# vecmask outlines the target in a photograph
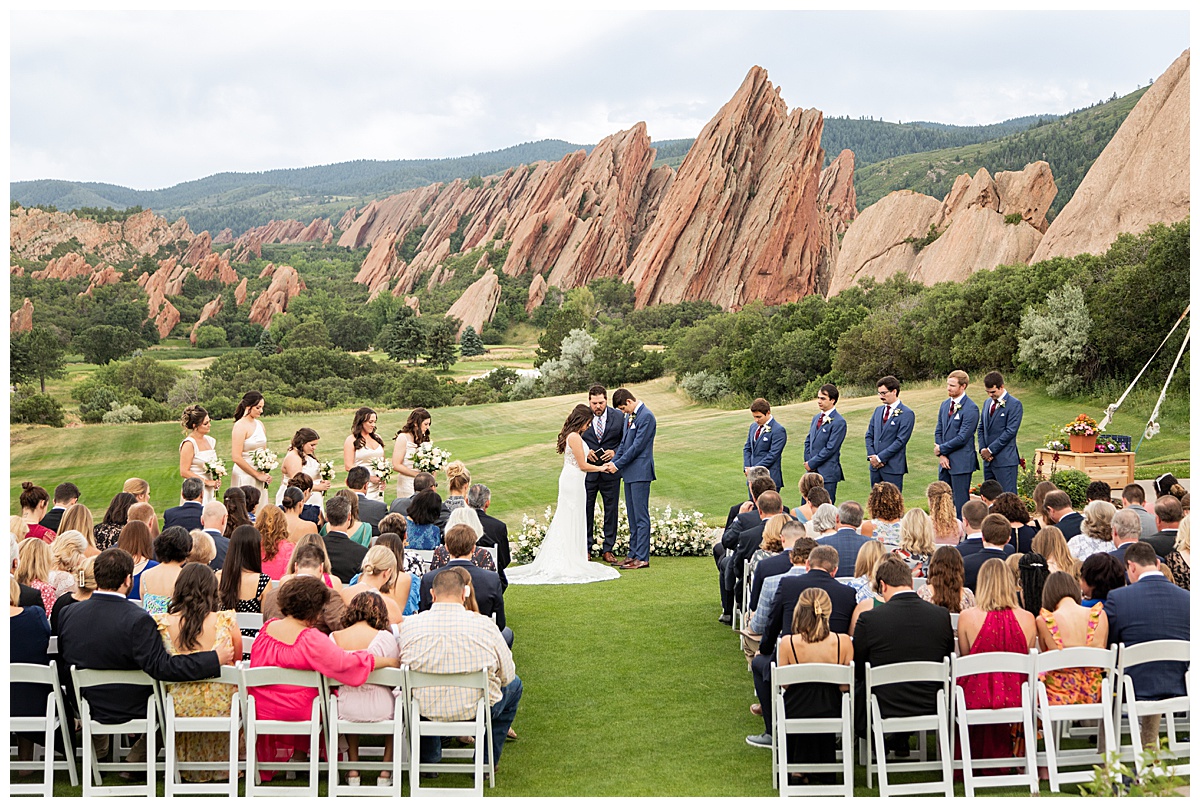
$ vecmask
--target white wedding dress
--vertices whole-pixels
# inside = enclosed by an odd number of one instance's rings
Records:
[[[568,446],[559,480],[558,504],[548,531],[533,562],[523,566],[506,569],[506,575],[510,584],[574,584],[594,582],[619,578],[620,574],[615,568],[588,560],[585,496],[585,474],[577,465],[574,453]]]

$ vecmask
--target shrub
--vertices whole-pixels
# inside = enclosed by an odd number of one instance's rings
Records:
[[[61,428],[64,424],[63,410],[58,402],[48,395],[38,393],[28,395],[18,396],[12,401],[10,413],[10,422],[15,423],[41,424]]]
[[[201,399],[202,379],[198,373],[187,373],[179,378],[171,388],[167,395],[167,405],[175,409],[181,409],[193,404]]]
[[[232,398],[225,396],[213,396],[206,401],[201,405],[206,409],[213,420],[231,419],[236,409],[236,403]]]
[[[1087,489],[1092,480],[1085,471],[1074,469],[1061,469],[1056,471],[1051,475],[1050,480],[1056,487],[1069,495],[1073,506],[1078,509],[1084,507],[1087,502]]]
[[[1007,225],[1015,225],[1020,224],[1023,220],[1021,213],[1012,213],[1005,215],[1004,220]]]
[[[156,401],[165,402],[170,391],[182,372],[174,366],[159,362],[147,356],[138,356],[129,361],[112,366],[113,379],[121,390],[128,390]]]
[[[732,391],[727,377],[721,374],[701,371],[685,375],[678,382],[687,394],[699,401],[709,402],[730,394]]]
[[[120,406],[114,404],[113,408],[102,416],[102,422],[106,424],[121,424],[137,422],[141,420],[142,416],[142,411],[137,407],[131,404]]]
[[[141,411],[141,415],[138,419],[139,422],[165,422],[175,420],[179,414],[173,409],[160,402],[137,395],[123,397],[122,403],[136,408]]]
[[[277,399],[280,413],[298,413],[324,411],[326,407],[324,403],[313,399],[298,397],[282,397]]]
[[[323,322],[316,320],[311,320],[297,325],[291,328],[281,337],[280,344],[284,349],[314,347],[330,348],[332,345],[328,328]]]
[[[558,358],[546,361],[541,368],[543,386],[549,396],[580,391],[585,388],[591,380],[589,368],[593,362],[597,340],[581,328],[572,329],[562,341],[560,354]]]
[[[203,349],[207,349],[228,347],[227,332],[222,328],[217,326],[203,325],[197,329],[195,347]]]
[[[88,385],[85,391],[76,391],[75,396],[80,402],[80,416],[83,421],[89,423],[100,423],[104,415],[111,411],[114,405],[119,403],[120,395],[118,391],[111,387],[102,385],[92,386]]]
[[[1049,395],[1064,395],[1077,390],[1082,381],[1077,372],[1080,365],[1085,359],[1092,322],[1081,290],[1072,283],[1049,292],[1044,306],[1027,308],[1021,320],[1018,357],[1021,364],[1032,373],[1055,380],[1046,388]]]
[[[538,397],[540,393],[540,384],[539,379],[532,376],[520,376],[512,385],[508,393],[508,401],[520,401]]]

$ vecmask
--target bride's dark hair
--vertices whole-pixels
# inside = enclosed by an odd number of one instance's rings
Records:
[[[565,452],[567,437],[571,432],[579,432],[594,416],[590,408],[585,404],[578,404],[568,416],[557,440],[557,452],[561,454]]]

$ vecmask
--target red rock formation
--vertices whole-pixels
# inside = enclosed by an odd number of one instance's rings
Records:
[[[460,318],[461,322],[456,335],[460,337],[462,333],[469,324],[478,333],[482,331],[483,325],[491,320],[500,299],[501,291],[499,280],[494,269],[490,267],[481,277],[469,286],[447,312],[447,316]]]
[[[78,277],[89,276],[94,270],[86,261],[82,255],[74,252],[69,252],[60,257],[49,261],[44,269],[30,273],[31,277],[36,280],[50,279],[61,280],[68,280]]]
[[[762,68],[754,66],[735,95],[701,131],[659,205],[657,216],[635,253],[625,278],[635,285],[637,306],[702,298],[734,309],[756,299],[772,305],[792,301],[821,288],[828,258],[830,227],[816,201],[823,158],[820,142],[824,118],[818,109],[796,109],[791,113]]]
[[[88,288],[80,295],[91,297],[94,289],[101,286],[118,284],[124,279],[124,274],[110,265],[98,270],[92,275]]]
[[[233,242],[233,234],[231,228],[224,228],[213,240],[213,244],[228,244]]]
[[[420,316],[419,298],[415,296],[406,296],[404,299],[404,304],[412,310],[416,316]]]
[[[251,322],[255,322],[266,328],[270,326],[271,320],[276,313],[285,312],[289,303],[298,293],[306,288],[295,269],[290,266],[284,265],[278,267],[273,274],[271,285],[258,296],[252,304],[248,317]]]
[[[332,239],[332,228],[328,219],[314,218],[310,224],[306,226],[299,221],[290,219],[278,221],[272,220],[268,224],[248,229],[234,243],[234,248],[240,259],[247,248],[261,258],[261,245],[275,243],[302,243],[315,242],[330,243]]]
[[[1075,194],[1051,224],[1032,258],[1035,262],[1053,257],[1103,253],[1122,232],[1139,233],[1155,222],[1174,223],[1190,216],[1190,49],[1183,52],[1143,95],[1085,176]]]
[[[355,207],[350,207],[339,220],[336,229],[344,232],[354,221],[357,211]]]
[[[234,291],[234,297],[236,305],[240,307],[245,302],[247,295],[247,284],[248,282],[246,278],[242,278],[242,279]]]
[[[238,281],[238,276],[236,272],[229,264],[226,257],[211,252],[194,267],[194,271],[197,277],[202,280],[210,280],[217,279],[225,285],[230,285]]]
[[[189,240],[194,237],[183,218],[172,224],[148,211],[137,214],[123,222],[115,221],[102,224],[90,219],[80,218],[73,213],[49,212],[36,208],[18,208],[10,210],[10,246],[13,256],[37,261],[46,258],[58,244],[74,239],[78,241],[84,253],[95,253],[105,260],[113,263],[156,253],[161,246],[173,246],[177,240]]]
[[[272,263],[268,263],[260,273],[259,279],[270,278],[274,275],[275,270],[276,266]]]
[[[261,258],[261,250],[262,242],[255,236],[249,236],[243,244],[241,239],[233,246],[234,256],[231,262],[248,263],[251,259],[251,254],[256,258]],[[237,244],[241,244],[240,248]]]
[[[24,298],[22,306],[10,315],[10,333],[17,333],[28,332],[32,330],[33,322],[33,306],[29,298]]]
[[[204,306],[196,322],[193,326],[189,334],[189,340],[193,347],[196,343],[196,335],[199,328],[203,323],[219,314],[223,306],[223,298],[219,295]]]
[[[1019,212],[1023,219],[1041,233],[1045,233],[1048,226],[1046,214],[1057,192],[1057,187],[1053,179],[1049,164],[1042,160],[1028,165],[1021,171],[998,172],[995,177],[996,188],[1000,197],[999,213],[1006,215]]]
[[[194,266],[198,264],[205,258],[211,254],[212,239],[208,231],[204,231],[192,239],[181,259],[182,263],[189,266]]]
[[[180,314],[173,304],[168,301],[164,301],[162,306],[154,320],[160,339],[166,338],[180,321]]]
[[[20,277],[24,276],[24,268],[18,265],[10,265],[10,276],[15,277]]]
[[[538,274],[534,276],[531,282],[525,310],[528,316],[541,305],[548,289],[548,285],[543,275]]]
[[[818,204],[830,219],[836,233],[842,233],[857,214],[857,203],[853,180],[855,161],[853,151],[845,149],[821,172],[818,193]]]

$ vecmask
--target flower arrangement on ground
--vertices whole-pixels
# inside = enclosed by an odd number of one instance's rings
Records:
[[[380,484],[385,484],[390,476],[393,472],[393,467],[390,459],[383,457],[376,457],[367,461],[364,465],[370,472],[374,476],[380,478]]]
[[[273,470],[278,467],[279,463],[276,453],[266,448],[260,448],[253,451],[250,456],[250,463],[253,468],[259,471],[268,472]]]
[[[204,466],[204,470],[206,474],[211,480],[218,481],[227,474],[227,469],[223,460],[216,458],[216,459],[205,461]]]
[[[325,461],[319,463],[318,472],[318,479],[321,481],[327,481],[332,482],[335,477],[335,466],[333,461]]]
[[[668,507],[662,510],[655,508],[651,510],[651,554],[657,556],[701,556],[710,554],[713,542],[713,530],[705,524],[703,514],[693,510]],[[517,565],[532,562],[544,540],[553,516],[553,508],[548,506],[540,519],[522,515],[521,528],[512,545],[513,561]],[[619,556],[628,553],[630,533],[627,515],[624,508],[619,508],[617,537],[613,552]],[[601,507],[597,507],[592,552],[599,552],[603,543],[603,516]]]
[[[438,448],[428,441],[418,446],[412,460],[413,467],[419,471],[431,473],[436,473],[447,466],[451,456],[451,452]]]

